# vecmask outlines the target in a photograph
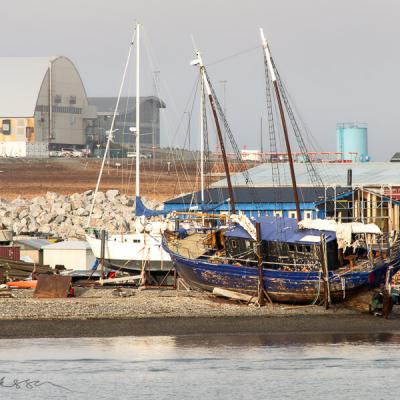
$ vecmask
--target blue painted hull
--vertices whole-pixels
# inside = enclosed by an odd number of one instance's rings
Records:
[[[215,264],[202,259],[189,259],[173,252],[165,245],[165,250],[169,252],[178,273],[192,288],[210,291],[218,287],[252,295],[257,294],[258,274],[258,268],[221,263]],[[284,271],[264,268],[264,287],[273,301],[278,302],[306,304],[322,298],[324,289],[318,272],[300,272]],[[384,282],[387,270],[390,265],[387,261],[382,263],[367,271],[351,271],[339,276],[339,271],[329,271],[329,280],[331,297],[333,301],[339,301],[359,290],[378,286]],[[400,268],[398,259],[393,265],[393,274]]]

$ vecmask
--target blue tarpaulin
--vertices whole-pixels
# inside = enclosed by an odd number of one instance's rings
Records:
[[[299,229],[297,223],[297,219],[289,218],[264,216],[264,217],[251,218],[252,223],[260,222],[261,234],[261,239],[264,241],[282,241],[290,243],[315,243],[315,241],[310,239],[313,237],[320,237],[322,233],[325,235],[328,242],[336,239],[336,233],[329,231],[322,231],[314,229]],[[224,234],[228,237],[235,237],[248,239],[252,239],[251,235],[240,225],[236,225]]]
[[[140,197],[141,196],[136,196],[135,203],[136,201],[136,208],[135,215],[138,216],[143,216],[150,217],[155,216],[166,215],[167,213],[166,211],[162,210],[152,210],[147,208],[142,201]]]

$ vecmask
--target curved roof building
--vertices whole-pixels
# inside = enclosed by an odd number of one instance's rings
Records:
[[[64,145],[82,145],[86,143],[86,117],[93,117],[93,112],[88,106],[87,94],[79,74],[72,61],[65,57],[0,57],[0,143],[42,143]]]

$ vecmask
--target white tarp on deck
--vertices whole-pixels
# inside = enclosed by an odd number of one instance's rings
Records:
[[[364,224],[359,222],[345,223],[339,223],[334,220],[329,220],[318,219],[314,220],[302,220],[299,224],[299,229],[314,229],[324,231],[331,231],[336,232],[338,247],[344,249],[352,244],[352,234],[374,234],[381,235],[382,233],[380,229],[377,225],[373,224]]]

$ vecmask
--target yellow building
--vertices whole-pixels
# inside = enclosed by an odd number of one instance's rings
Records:
[[[49,149],[72,145],[81,146],[86,145],[86,128],[90,120],[95,118],[95,111],[88,103],[86,92],[79,74],[72,62],[67,57],[40,57],[36,58],[16,57],[0,57],[0,156],[46,156]]]

